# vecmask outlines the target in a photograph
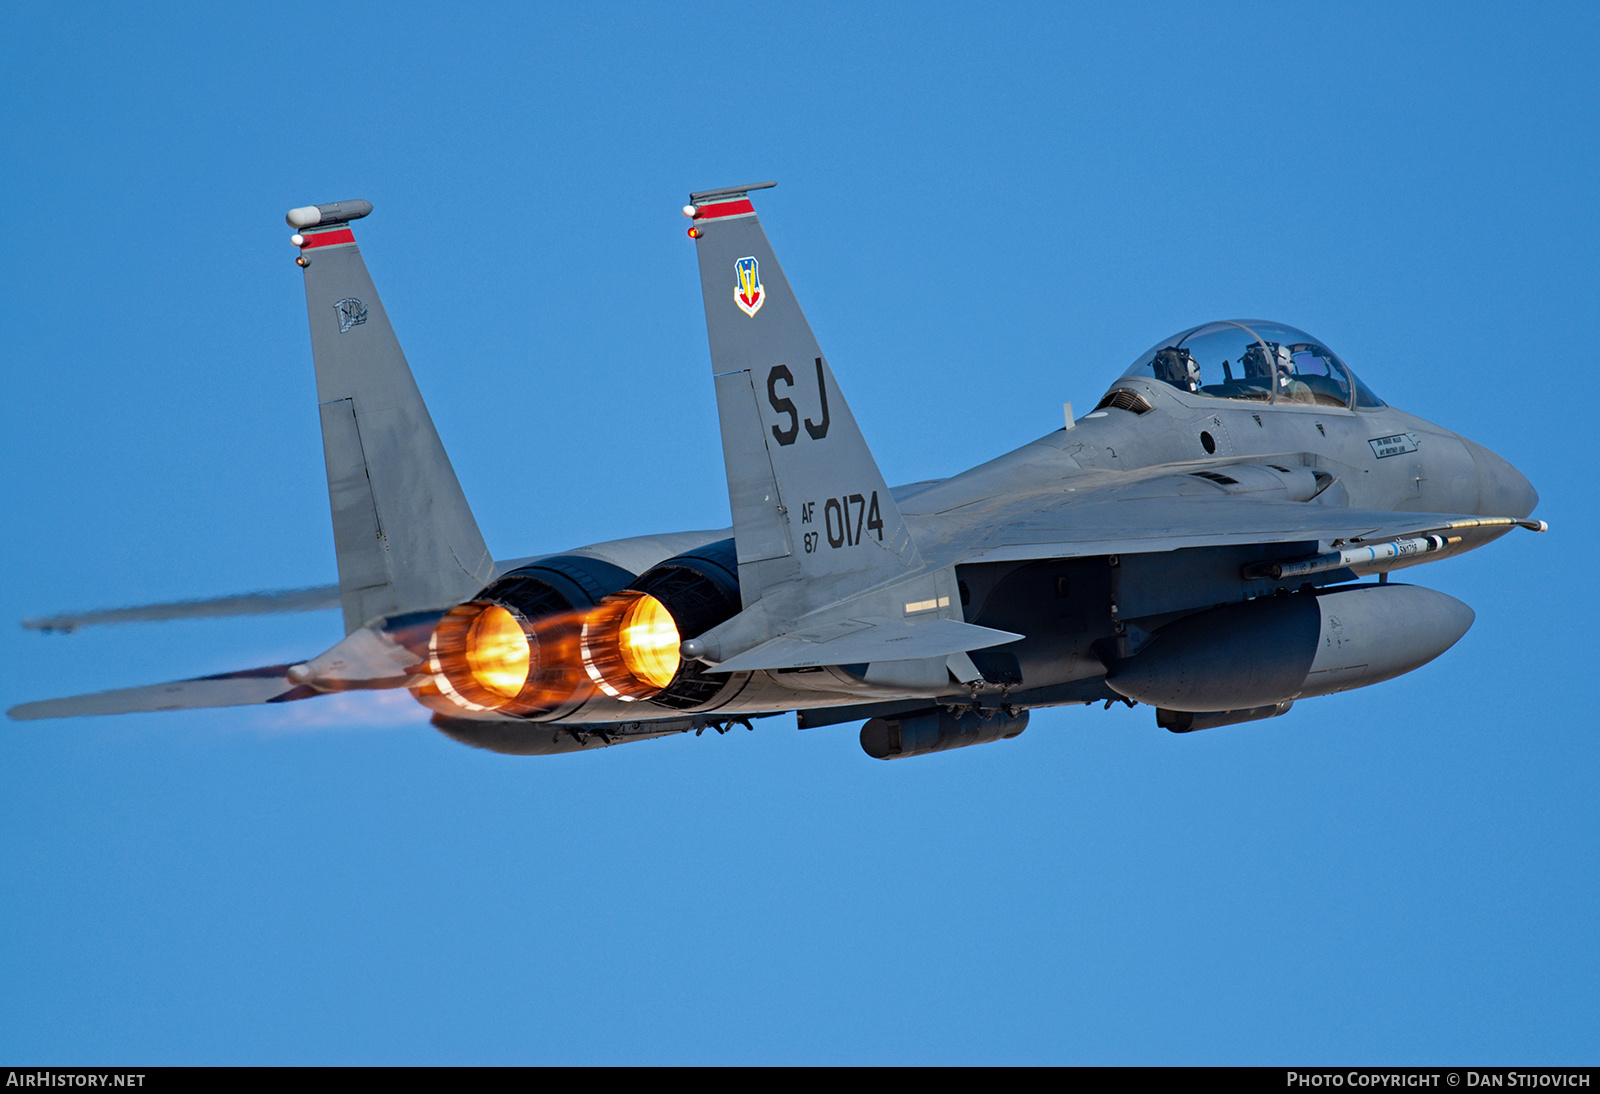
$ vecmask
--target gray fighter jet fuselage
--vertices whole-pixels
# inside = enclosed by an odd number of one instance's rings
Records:
[[[686,209],[700,262],[733,528],[656,534],[523,559],[491,561],[356,247],[350,222],[371,210],[363,201],[308,207],[289,214],[305,275],[347,637],[322,655],[294,665],[15,707],[20,718],[295,700],[352,688],[409,687],[444,732],[468,744],[519,754],[573,751],[796,712],[801,728],[864,720],[860,743],[875,758],[910,756],[1016,736],[1034,707],[1118,701],[1155,706],[1158,725],[1179,732],[1282,715],[1296,700],[1381,682],[1431,661],[1466,633],[1472,610],[1440,592],[1387,582],[1390,571],[1461,554],[1530,521],[1537,494],[1512,465],[1476,443],[1383,403],[1324,344],[1296,329],[1253,319],[1212,323],[1167,338],[1133,364],[1089,414],[1025,446],[949,479],[887,488],[767,241],[745,187],[695,194]]]

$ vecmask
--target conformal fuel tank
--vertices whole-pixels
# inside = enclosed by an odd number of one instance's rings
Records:
[[[1158,630],[1141,652],[1110,667],[1107,685],[1129,699],[1177,711],[1215,711],[1257,707],[1376,684],[1418,668],[1450,648],[1471,626],[1475,615],[1468,606],[1447,595],[1419,586],[1363,585],[1269,597],[1207,610],[1178,620]]]

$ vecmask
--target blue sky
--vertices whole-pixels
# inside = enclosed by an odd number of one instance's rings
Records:
[[[1600,807],[1596,806],[1593,401],[1597,17],[1592,6],[1378,5],[501,6],[458,11],[401,5],[122,8],[14,3],[0,13],[0,194],[9,213],[0,298],[7,333],[1,617],[318,583],[335,579],[301,283],[281,215],[291,206],[362,196],[377,206],[357,235],[490,546],[503,557],[728,520],[696,272],[678,209],[689,190],[778,178],[759,204],[775,246],[890,482],[950,474],[1049,432],[1163,334],[1216,317],[1271,316],[1325,338],[1382,398],[1487,444],[1530,476],[1552,528],[1412,573],[1478,611],[1463,642],[1433,664],[1390,684],[1300,704],[1286,719],[1181,737],[1156,730],[1149,709],[1041,711],[1016,741],[889,765],[862,756],[852,725],[797,733],[791,721],[544,760],[493,756],[447,741],[405,697],[349,696],[268,709],[0,725],[0,1059],[33,1062],[1593,1062],[1600,1042]],[[338,639],[337,613],[4,636],[3,704],[306,657]]]

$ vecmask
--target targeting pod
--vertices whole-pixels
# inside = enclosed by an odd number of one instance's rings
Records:
[[[620,591],[606,598],[585,618],[580,639],[582,671],[599,691],[622,701],[648,701],[675,709],[689,709],[711,701],[728,682],[728,676],[707,676],[699,662],[683,660],[679,651],[681,644],[735,615],[741,608],[734,543],[731,539],[713,543],[663,562]]]
[[[958,712],[942,708],[889,718],[874,718],[864,724],[860,732],[860,742],[864,751],[874,758],[888,760],[926,754],[1016,737],[1026,729],[1030,713],[1025,709],[1010,714],[997,710]]]
[[[1275,704],[1238,710],[1206,712],[1177,711],[1157,707],[1157,726],[1179,734],[1273,718],[1286,714],[1295,705],[1292,699]]]

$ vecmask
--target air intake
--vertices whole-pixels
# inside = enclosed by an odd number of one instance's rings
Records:
[[[1109,392],[1097,405],[1095,409],[1100,410],[1109,408],[1120,409],[1141,415],[1153,410],[1152,406],[1141,396],[1134,392],[1123,389],[1116,389]]]

